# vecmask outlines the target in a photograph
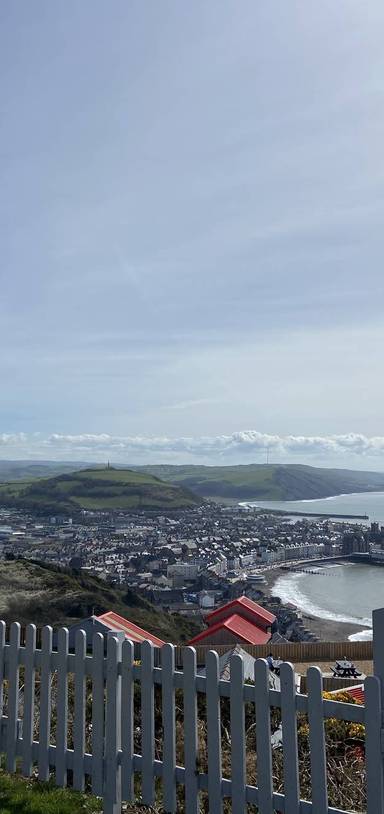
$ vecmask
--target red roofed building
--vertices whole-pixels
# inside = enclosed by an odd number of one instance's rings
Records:
[[[109,611],[95,618],[104,625],[106,625],[111,631],[124,632],[126,639],[140,643],[145,640],[151,641],[155,646],[160,647],[164,646],[164,642],[154,635],[136,625],[132,622],[112,611]]]
[[[236,643],[255,645],[267,643],[271,637],[271,627],[276,620],[275,616],[247,597],[243,596],[226,604],[207,615],[206,620],[208,628],[197,635],[189,642],[190,645],[199,644],[203,645],[224,644],[232,645]]]
[[[209,626],[214,625],[234,614],[241,616],[264,631],[268,631],[276,620],[274,615],[244,595],[233,600],[210,613],[206,617],[206,621]]]
[[[242,643],[254,645],[265,644],[271,639],[271,633],[262,630],[238,614],[233,614],[216,624],[210,626],[190,640],[189,645],[216,645]]]
[[[109,611],[99,616],[92,616],[78,622],[71,626],[69,630],[69,645],[72,649],[75,645],[76,635],[78,630],[84,630],[86,634],[87,644],[88,649],[92,646],[92,641],[95,633],[102,633],[106,640],[110,634],[122,632],[127,640],[133,641],[138,647],[144,640],[151,641],[154,646],[160,648],[164,645],[164,642],[151,633],[141,628],[129,620],[112,611]]]

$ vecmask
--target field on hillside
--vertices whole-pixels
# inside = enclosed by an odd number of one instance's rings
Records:
[[[300,465],[250,464],[231,466],[179,466],[165,465],[141,467],[139,471],[146,471],[174,484],[186,486],[204,498],[247,500],[257,499],[280,500],[297,500],[327,497],[335,494],[384,490],[384,473],[322,468]]]
[[[183,485],[175,485],[161,481],[158,477],[149,473],[123,469],[103,468],[105,469],[87,469],[51,478],[41,478],[30,481],[17,481],[0,483],[0,505],[49,514],[69,514],[81,510],[145,510],[149,511],[183,509],[199,504],[203,501]]]

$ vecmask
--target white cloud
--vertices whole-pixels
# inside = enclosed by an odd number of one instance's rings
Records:
[[[28,435],[24,433],[10,434],[0,434],[0,447],[4,448],[2,457],[35,458],[100,461],[109,458],[113,461],[130,464],[167,462],[172,463],[236,463],[265,462],[268,450],[270,462],[286,462],[291,461],[344,466],[347,462],[351,467],[362,468],[367,466],[369,461],[374,461],[375,468],[380,467],[382,458],[384,464],[384,436],[369,437],[356,433],[322,436],[277,435],[262,433],[255,430],[245,430],[226,435],[192,437],[146,436],[121,436],[104,433],[64,434],[56,433],[45,436],[41,434]]]

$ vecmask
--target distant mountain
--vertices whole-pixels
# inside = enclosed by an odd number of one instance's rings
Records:
[[[86,462],[67,462],[45,461],[16,461],[0,460],[0,482],[19,480],[28,480],[40,477],[50,477],[82,469],[90,465]]]
[[[166,641],[179,642],[193,636],[201,627],[197,622],[186,620],[183,616],[167,614],[136,594],[130,589],[121,590],[112,587],[100,579],[82,573],[78,574],[43,563],[18,559],[13,561],[0,561],[0,618],[8,622],[18,621],[23,624],[34,623],[39,626],[50,624],[54,626],[70,625],[79,620],[86,618],[94,613],[98,615],[108,610],[112,610]]]
[[[44,514],[73,514],[82,509],[89,510],[162,510],[183,509],[202,503],[202,498],[194,494],[186,487],[163,482],[157,477],[149,473],[126,469],[104,468],[83,469],[78,471],[49,478],[40,478],[30,481],[10,481],[0,484],[0,506],[17,508]]]
[[[338,494],[371,491],[384,491],[384,473],[358,471],[341,469],[327,469],[295,464],[277,465],[252,464],[233,466],[183,466],[159,465],[140,467],[139,471],[153,474],[166,481],[187,487],[197,494],[205,498],[247,500],[257,499],[272,500],[297,500],[322,498]]]

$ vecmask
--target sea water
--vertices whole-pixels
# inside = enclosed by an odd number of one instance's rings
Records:
[[[288,512],[305,512],[330,514],[357,515],[369,515],[369,521],[377,521],[384,525],[384,492],[365,492],[363,493],[337,495],[321,499],[317,499],[296,501],[283,501],[259,500],[247,502],[247,505],[251,505],[257,507],[283,510]]]
[[[284,603],[290,602],[310,616],[363,626],[372,628],[372,609],[384,607],[384,567],[352,563],[344,564],[338,563],[312,567],[309,560],[306,566],[316,573],[289,572],[279,577],[272,590],[273,594],[279,596]],[[350,636],[351,640],[372,639],[372,629],[361,631]]]

